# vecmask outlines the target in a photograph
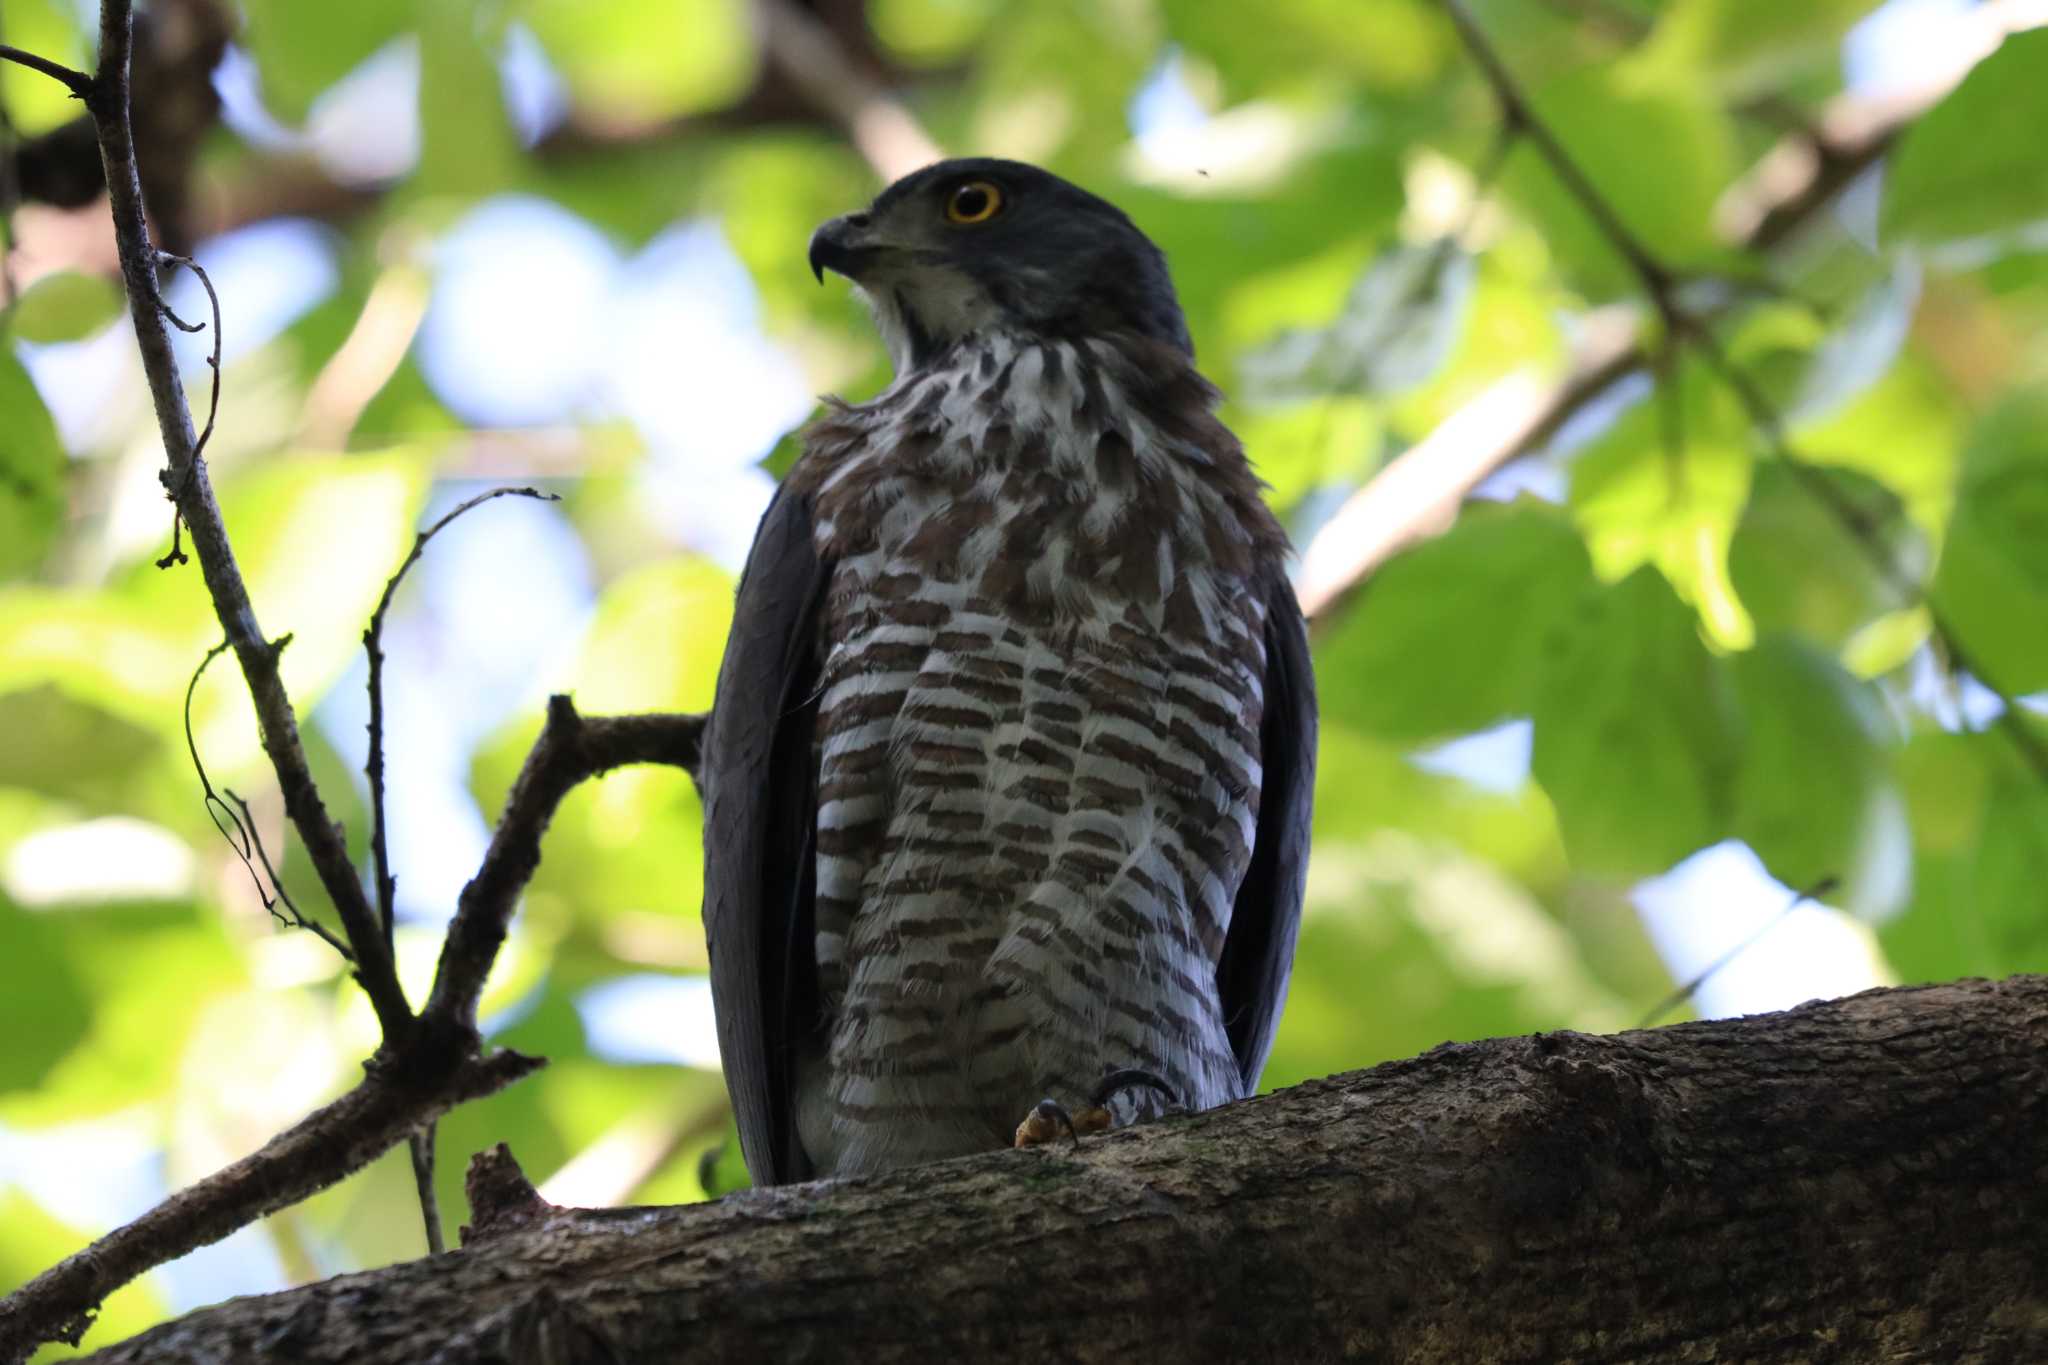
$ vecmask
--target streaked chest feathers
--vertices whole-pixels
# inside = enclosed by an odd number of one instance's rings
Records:
[[[1217,1004],[1216,967],[1257,826],[1264,619],[1252,576],[1280,540],[1233,438],[1209,413],[1214,392],[1177,358],[1166,380],[1147,369],[1148,349],[1103,340],[1035,342],[998,334],[967,341],[862,407],[839,406],[813,427],[791,483],[813,497],[820,554],[836,563],[820,625],[822,672],[816,740],[816,951],[824,1022],[816,1054],[798,1062],[798,1116],[804,1144],[823,1169],[860,1168],[997,1142],[1040,1094],[1085,1092],[1109,1059],[1168,1078],[1193,1108],[1237,1098],[1244,1086]]]

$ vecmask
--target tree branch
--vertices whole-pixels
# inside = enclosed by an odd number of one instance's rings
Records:
[[[503,1049],[487,1057],[465,1056],[437,1075],[418,1075],[400,1066],[371,1065],[363,1082],[240,1160],[178,1192],[133,1221],[58,1264],[0,1302],[0,1361],[18,1361],[40,1343],[59,1340],[76,1344],[91,1322],[94,1309],[108,1294],[152,1268],[225,1237],[259,1217],[292,1205],[362,1168],[421,1124],[464,1102],[496,1092],[541,1066],[540,1060]]]
[[[332,901],[355,956],[355,976],[369,996],[387,1044],[403,1036],[413,1019],[339,825],[331,821],[308,766],[292,707],[277,668],[277,649],[263,635],[235,560],[196,440],[172,351],[158,285],[158,257],[150,243],[130,127],[128,69],[132,32],[131,7],[127,0],[104,0],[101,13],[100,68],[85,99],[98,135],[127,296],[167,458],[162,479],[189,531],[209,594],[250,689],[265,750],[278,777],[287,810]]]
[[[818,109],[832,117],[882,180],[888,183],[943,156],[939,146],[898,98],[856,66],[830,30],[819,19],[790,0],[755,0],[764,44],[772,60]]]
[[[1560,1032],[1441,1047],[1419,1057],[1067,1146],[971,1157],[869,1178],[742,1193],[708,1205],[604,1210],[559,1209],[540,1199],[505,1157],[472,1167],[473,1224],[461,1252],[208,1308],[92,1357],[103,1365],[236,1361],[349,1362],[860,1360],[1396,1360],[1422,1363],[2048,1359],[2039,1233],[2048,1212],[2048,978],[1881,991],[1777,1014],[1597,1037]]]
[[[460,893],[457,912],[449,928],[424,1016],[438,1028],[473,1029],[477,1004],[490,966],[504,938],[520,892],[539,864],[541,837],[562,797],[578,783],[617,767],[640,763],[665,763],[697,775],[705,716],[698,714],[653,714],[583,718],[567,696],[551,696],[543,729],[514,784],[478,872]]]
[[[5,43],[0,43],[0,60],[9,61],[37,71],[65,85],[73,97],[82,100],[87,98],[93,86],[93,78],[85,73]]]
[[[519,496],[545,501],[559,501],[556,496],[531,487],[499,487],[465,500],[417,535],[407,557],[388,580],[363,635],[368,665],[368,745],[365,772],[371,800],[372,824],[371,845],[381,927],[388,944],[394,924],[395,881],[389,869],[385,813],[383,705],[382,671],[385,658],[381,643],[383,624],[394,595],[409,571],[418,562],[429,542],[453,521],[482,504],[506,496]]]

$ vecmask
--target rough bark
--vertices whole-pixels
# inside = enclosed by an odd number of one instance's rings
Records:
[[[750,1192],[704,1206],[559,1211],[537,1201],[502,1161],[479,1168],[477,1227],[463,1251],[201,1311],[92,1358],[101,1362],[799,1360],[1305,1360],[1343,1358],[1457,1362],[1782,1361],[2048,1360],[2048,977],[1872,992],[1774,1015],[1599,1037],[1557,1033],[1454,1046],[1226,1108],[1053,1149],[969,1158],[878,1178]]]

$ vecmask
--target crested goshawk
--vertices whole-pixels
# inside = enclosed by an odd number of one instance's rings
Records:
[[[1252,1094],[1270,1046],[1292,963],[1307,857],[1317,718],[1303,620],[1281,566],[1288,545],[1233,434],[1212,413],[1219,394],[1194,368],[1190,338],[1160,251],[1114,206],[1034,166],[970,158],[923,168],[814,235],[809,264],[851,278],[870,306],[897,373],[880,397],[859,406],[830,400],[763,518],[741,584],[704,750],[706,923],[719,1039],[746,1162],[757,1184],[871,1171],[1004,1145],[1044,1097],[1082,1105],[1109,1072],[1139,1077],[1198,1109]],[[1108,1118],[1127,1123],[1166,1106],[1152,1085],[1117,1090]]]

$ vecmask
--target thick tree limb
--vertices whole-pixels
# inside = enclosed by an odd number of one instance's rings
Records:
[[[1458,1046],[1068,1148],[972,1157],[878,1178],[797,1186],[668,1209],[558,1210],[538,1200],[502,1160],[478,1171],[476,1227],[464,1251],[204,1310],[93,1357],[104,1365],[211,1361],[398,1362],[709,1360],[1383,1360],[1465,1362],[2028,1360],[2048,1357],[2048,977],[1871,992],[1779,1014],[1599,1037],[1560,1032]]]
[[[407,1065],[375,1064],[362,1084],[275,1137],[253,1153],[171,1196],[146,1214],[47,1271],[0,1303],[0,1360],[10,1360],[41,1341],[77,1342],[90,1322],[92,1309],[108,1294],[153,1267],[225,1237],[256,1218],[294,1204],[362,1168],[420,1124],[461,1103],[493,1093],[542,1065],[538,1060],[505,1049],[484,1058],[457,1058],[450,1070],[424,1075]]]

